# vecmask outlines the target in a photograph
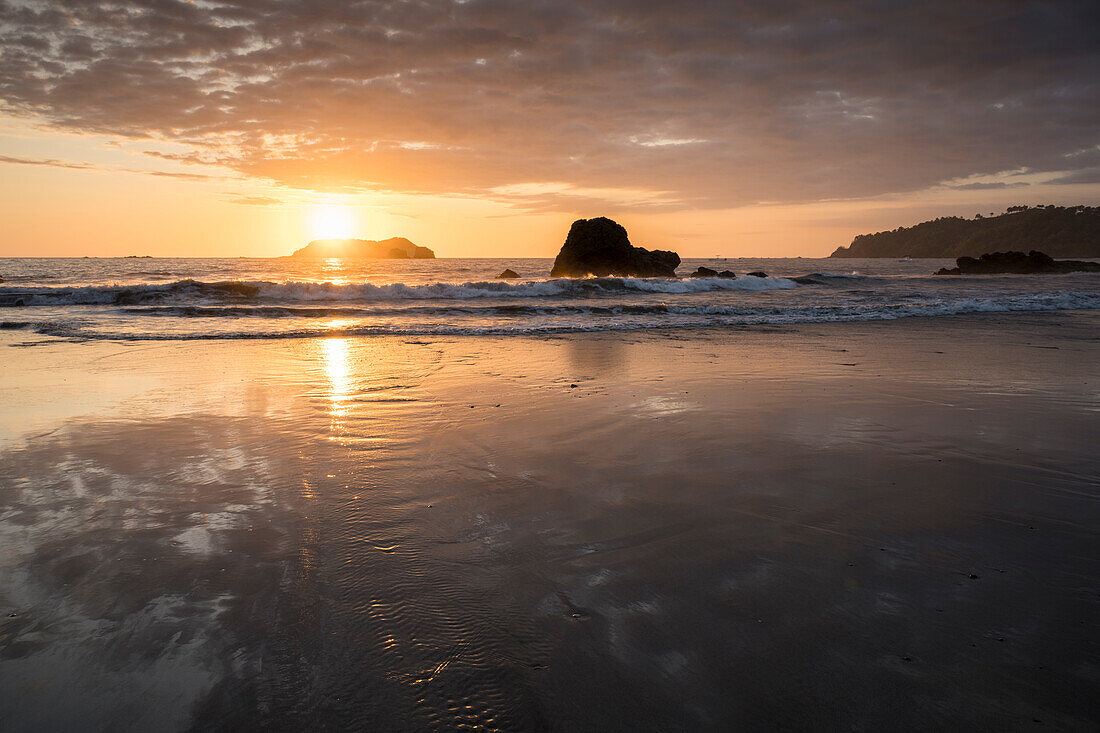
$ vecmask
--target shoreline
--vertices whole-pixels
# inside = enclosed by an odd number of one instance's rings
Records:
[[[5,325],[0,328],[0,337],[22,334],[33,334],[43,340],[25,345],[37,345],[50,342],[65,343],[97,342],[112,343],[164,343],[293,341],[332,338],[422,338],[442,340],[476,338],[545,339],[607,335],[624,336],[641,333],[655,337],[681,334],[717,337],[726,332],[734,333],[752,331],[771,333],[818,327],[857,327],[871,324],[914,323],[920,325],[939,321],[951,326],[972,319],[976,321],[1036,317],[1087,317],[1087,313],[1100,315],[1100,309],[1038,309],[1024,310],[983,311],[937,315],[909,315],[887,318],[736,324],[693,324],[656,326],[646,325],[583,329],[564,327],[559,330],[552,327],[539,331],[489,331],[466,333],[435,332],[427,329],[395,332],[362,332],[355,329],[344,330],[336,329],[299,334],[262,333],[221,335],[215,334],[145,334],[121,338],[115,334],[57,335],[35,332],[33,321],[2,321]]]

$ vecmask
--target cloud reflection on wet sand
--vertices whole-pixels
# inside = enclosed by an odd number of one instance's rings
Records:
[[[292,343],[179,345],[134,368],[150,386],[145,398],[57,421],[47,436],[5,440],[0,471],[0,721],[10,730],[82,725],[91,728],[241,728],[259,724],[349,727],[370,720],[385,728],[755,727],[818,720],[835,728],[884,724],[913,729],[951,719],[980,727],[1025,715],[1072,727],[1090,718],[1087,625],[1092,602],[1081,591],[1085,557],[1096,539],[1090,517],[1098,465],[1086,445],[1097,401],[1087,382],[1091,315],[1024,318],[989,344],[991,319],[967,321],[946,336],[932,326],[819,328],[719,337],[606,339],[406,341],[391,339],[323,339]],[[64,348],[74,379],[91,359],[127,347],[89,343]],[[860,369],[839,369],[822,358],[840,337]],[[1039,324],[1026,338],[1059,342],[1060,352],[1023,348],[1016,334]],[[965,370],[984,355],[989,371]]]

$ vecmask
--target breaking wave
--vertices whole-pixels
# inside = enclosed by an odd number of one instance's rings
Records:
[[[285,328],[169,331],[114,329],[77,320],[69,322],[0,322],[0,329],[25,329],[44,335],[78,339],[98,339],[132,341],[161,340],[266,339],[304,338],[325,336],[386,335],[413,336],[526,335],[579,332],[693,328],[891,320],[914,317],[930,317],[968,314],[1100,309],[1100,292],[1062,292],[1030,295],[956,299],[948,302],[886,303],[875,305],[790,305],[786,307],[649,305],[584,306],[580,305],[429,308],[397,308],[355,311],[362,316],[386,314],[391,318],[366,319],[334,326],[307,325],[297,319]],[[239,308],[192,309],[214,318],[231,314],[240,316]],[[301,315],[300,311],[346,315],[349,309],[275,309],[293,312],[293,317]],[[422,316],[451,316],[445,319],[424,320]],[[508,314],[522,317],[509,321],[498,318]],[[157,309],[140,309],[147,315],[158,313]],[[177,309],[164,309],[164,315],[176,314]],[[482,317],[491,312],[496,318]]]
[[[799,284],[788,278],[767,278],[747,277],[729,280],[715,278],[676,280],[609,277],[605,278],[565,279],[516,283],[495,282],[439,283],[421,285],[356,283],[344,284],[307,282],[230,281],[226,282],[205,282],[193,280],[125,286],[0,288],[0,307],[18,298],[23,306],[94,305],[134,305],[160,303],[243,302],[277,303],[323,301],[369,302],[374,301],[435,299],[465,300],[481,298],[564,297],[589,297],[626,292],[680,294],[722,291],[756,291],[794,289]]]

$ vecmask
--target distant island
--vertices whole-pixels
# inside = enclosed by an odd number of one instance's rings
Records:
[[[974,218],[946,217],[884,232],[856,236],[849,246],[837,248],[830,256],[834,258],[940,258],[975,257],[988,252],[1010,250],[1041,250],[1054,257],[1100,258],[1100,207],[1081,206],[1065,207],[1041,206],[1011,206],[1001,215],[984,216],[980,213]]]
[[[435,254],[431,249],[417,245],[402,237],[396,237],[384,240],[340,239],[325,239],[312,241],[306,246],[294,252],[291,256],[298,258],[384,259],[435,259]]]

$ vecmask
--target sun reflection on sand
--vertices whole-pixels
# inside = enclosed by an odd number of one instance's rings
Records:
[[[329,395],[330,407],[329,412],[332,419],[332,428],[334,432],[344,430],[344,419],[348,413],[348,405],[353,389],[348,349],[349,345],[348,338],[330,338],[322,340],[325,373],[329,382]]]

